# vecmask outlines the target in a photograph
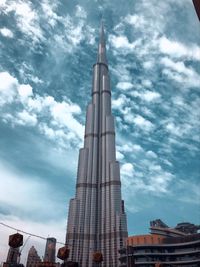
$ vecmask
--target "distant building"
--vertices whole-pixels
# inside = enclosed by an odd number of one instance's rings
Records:
[[[37,251],[34,246],[32,246],[29,251],[27,261],[26,267],[37,267],[37,264],[41,262],[41,259],[38,254]]]
[[[177,226],[173,228],[171,228],[165,224],[159,219],[155,220],[150,222],[150,226],[151,234],[157,234],[166,237],[175,237],[184,236],[190,234],[196,234],[199,229],[200,231],[200,225],[195,225],[188,222],[181,223],[177,224]]]
[[[8,253],[6,263],[8,263],[17,264],[19,259],[19,248],[14,248],[10,247],[8,251]]]
[[[23,243],[23,236],[17,233],[18,234],[10,235],[9,238],[9,242],[8,242],[10,247],[9,248],[7,257],[6,262],[5,262],[1,265],[4,267],[24,267],[24,265],[19,263],[20,261],[20,248],[19,248]],[[19,238],[20,235],[20,240]],[[21,239],[22,236],[22,241]],[[17,239],[16,237],[17,235]]]
[[[200,266],[200,233],[197,232],[200,227],[193,224],[187,223],[183,223],[179,224],[174,228],[170,228],[160,220],[150,222],[150,226],[151,234],[135,236],[128,237],[126,247],[120,250],[121,258],[120,256],[121,267],[131,267],[135,266],[144,267],[156,267],[160,266],[166,267],[170,267],[174,266],[179,267],[196,267]]]
[[[55,263],[55,259],[56,245],[56,239],[52,237],[48,238],[47,239],[45,251],[44,258],[44,262],[48,262]]]

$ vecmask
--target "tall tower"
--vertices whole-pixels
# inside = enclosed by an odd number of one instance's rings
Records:
[[[69,209],[66,241],[70,249],[70,260],[78,262],[81,267],[93,267],[92,258],[94,252],[99,251],[103,254],[103,258],[102,267],[119,267],[118,256],[119,258],[118,250],[122,247],[127,236],[127,230],[126,215],[124,209],[124,203],[121,198],[121,187],[119,162],[116,162],[114,118],[111,111],[111,94],[109,77],[109,73],[106,56],[106,49],[103,23],[101,26],[97,60],[93,67],[93,71],[92,100],[87,109],[84,143],[84,147],[80,149],[77,175],[76,192],[75,198],[71,199]]]
[[[48,237],[50,238],[47,238],[46,246],[45,248],[44,261],[48,262],[55,263],[55,259],[56,245],[56,239],[52,237]]]
[[[14,248],[10,247],[8,253],[6,263],[8,263],[17,264],[19,259],[20,251],[19,253],[19,248]]]

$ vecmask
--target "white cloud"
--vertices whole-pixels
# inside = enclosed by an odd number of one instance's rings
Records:
[[[137,14],[131,15],[129,14],[125,17],[124,22],[131,25],[132,25],[136,28],[141,28],[145,26],[146,25],[146,21],[143,16]]]
[[[110,37],[110,41],[113,46],[118,49],[121,48],[127,48],[131,49],[134,48],[134,44],[129,43],[129,42],[126,36],[117,36],[111,35]]]
[[[169,193],[169,188],[168,188],[171,182],[174,177],[171,173],[158,170],[160,171],[160,173],[156,173],[151,176],[150,177],[148,189],[150,192],[154,192],[156,194]]]
[[[167,67],[168,67],[180,73],[186,74],[186,75],[190,76],[194,75],[194,70],[186,67],[184,63],[184,62],[181,61],[175,62],[170,59],[166,57],[161,59],[161,63]]]
[[[116,151],[116,157],[118,161],[120,161],[124,159],[124,155],[122,153],[118,151]]]
[[[37,118],[36,114],[31,114],[26,111],[26,110],[22,110],[24,111],[17,113],[17,119],[15,121],[16,124],[19,124],[29,126],[35,126],[37,123]]]
[[[125,145],[119,146],[117,147],[120,152],[127,153],[135,153],[142,152],[143,150],[143,149],[140,145],[136,144],[128,143],[123,144]]]
[[[154,157],[155,161],[149,160],[151,159],[146,159],[141,162],[141,167],[143,171],[141,177],[139,177],[136,171],[136,176],[142,180],[143,180],[143,188],[146,192],[150,192],[154,194],[155,195],[161,195],[162,193],[171,194],[170,186],[172,181],[175,179],[174,175],[169,172],[164,170],[159,164]]]
[[[86,11],[82,6],[78,5],[76,7],[75,15],[76,16],[72,17],[68,15],[64,17],[58,17],[57,20],[63,25],[65,30],[63,34],[61,35],[55,35],[54,37],[56,44],[57,46],[57,44],[66,52],[72,52],[72,50],[78,46],[81,42],[81,41],[85,41],[89,43],[90,45],[94,45],[95,41],[95,29],[88,25],[86,20],[87,16],[87,12]],[[51,3],[49,3],[50,8],[51,7]]]
[[[32,82],[36,84],[43,83],[43,81],[36,76],[34,74],[35,70],[33,68],[29,63],[29,65],[24,62],[20,65],[20,67],[19,72],[21,80],[25,82],[23,83],[27,83],[31,81]]]
[[[58,18],[59,22],[60,23],[64,26],[64,30],[63,34],[55,34],[53,38],[54,38],[54,42],[52,48],[52,52],[56,52],[57,53],[61,49],[66,53],[71,53],[74,49],[78,47],[82,41],[86,41],[89,45],[94,45],[95,41],[95,34],[94,36],[95,30],[91,26],[87,25],[86,20],[86,19],[83,15],[84,9],[80,6],[79,9],[81,8],[82,16],[79,13],[78,17],[76,16],[73,18],[68,15],[65,17],[60,17]],[[55,46],[60,48],[59,49],[55,51]],[[57,58],[57,54],[55,55]]]
[[[19,0],[15,1],[6,2],[1,5],[2,12],[9,14],[10,12],[14,12],[17,27],[25,36],[22,41],[30,40],[31,38],[33,46],[30,46],[30,49],[34,49],[38,43],[45,42],[49,44],[49,48],[52,49],[52,53],[58,52],[61,48],[62,51],[70,53],[75,48],[79,45],[82,40],[86,40],[90,44],[94,44],[95,41],[94,36],[94,29],[90,26],[86,24],[86,20],[87,14],[85,10],[82,6],[78,5],[76,7],[75,17],[69,15],[63,16],[58,15],[57,11],[58,7],[58,3],[47,0],[43,0],[41,4],[42,9],[42,13],[35,9],[31,2]],[[46,29],[51,34],[51,30],[55,27],[58,22],[64,26],[64,30],[61,34],[59,31],[56,35],[55,32],[52,37],[50,43],[46,38]],[[41,27],[41,17],[42,19],[43,27]],[[48,29],[50,25],[51,29]],[[55,49],[56,46],[59,49]]]
[[[199,181],[192,181],[180,179],[178,182],[176,189],[174,191],[174,195],[176,198],[177,199],[182,202],[191,204],[195,204],[199,206],[200,200],[200,192],[199,188],[200,186]],[[178,187],[178,191],[177,189]]]
[[[157,154],[154,152],[150,150],[151,151],[147,151],[146,155],[151,158],[155,158],[153,159],[157,158]]]
[[[134,123],[134,131],[137,136],[137,130],[143,130],[141,131],[148,132],[154,130],[155,126],[150,120],[146,118],[141,115],[137,114],[138,113],[146,114],[143,116],[147,116],[151,118],[155,118],[154,114],[148,109],[145,107],[141,107],[134,104],[133,109],[130,107],[126,107],[121,110],[120,109],[122,117],[123,115],[123,119],[129,126],[129,132],[130,130],[130,125],[131,127]]]
[[[162,158],[162,162],[170,167],[172,167],[174,165],[167,159]]]
[[[5,72],[1,72],[0,75],[0,106],[5,104],[6,103],[11,103],[13,101],[16,94],[16,89],[18,85],[18,82],[16,78],[12,77],[9,73]]]
[[[130,176],[128,177],[133,176],[134,168],[132,164],[130,163],[126,163],[121,166],[121,171],[122,175],[128,176]]]
[[[132,88],[133,88],[133,84],[129,82],[120,82],[115,86],[118,88],[124,90],[128,90]]]
[[[75,15],[78,17],[83,18],[85,19],[87,16],[87,14],[84,8],[79,5],[76,6],[76,11]]]
[[[154,61],[146,61],[143,63],[143,67],[146,69],[152,69],[154,66]]]
[[[116,76],[119,85],[122,86],[122,91],[124,87],[124,85],[130,87],[132,83],[132,73],[130,72],[130,68],[133,67],[134,63],[128,64],[126,60],[124,58],[118,57],[119,61],[118,64],[115,65],[113,69],[111,65],[111,71],[112,75]]]
[[[37,13],[33,8],[30,2],[26,2],[22,1],[18,0],[20,1],[9,1],[11,2],[5,4],[3,9],[4,13],[14,12],[16,16],[16,20],[18,28],[25,34],[31,38],[32,38],[33,42],[38,42],[44,38],[39,23],[39,18]]]
[[[140,39],[137,40],[131,43],[125,35],[116,36],[111,34],[110,36],[109,34],[108,40],[111,45],[116,51],[117,53],[126,54],[133,51],[136,47],[136,46],[140,45],[141,41]]]
[[[0,32],[4,37],[13,38],[13,36],[14,36],[12,31],[10,29],[3,27],[5,28],[1,28],[0,31]]]
[[[161,52],[165,54],[167,54],[175,58],[185,58],[195,60],[200,60],[200,47],[194,44],[192,44],[189,46],[187,46],[184,44],[176,41],[170,40],[164,36],[160,38],[159,43],[159,47]]]
[[[180,134],[179,129],[180,131],[180,128],[176,126],[173,122],[169,122],[166,126],[167,131],[171,132],[173,134],[178,134],[179,135]]]
[[[193,122],[175,122],[169,120],[166,124],[166,128],[167,132],[168,132],[173,135],[179,137],[183,138],[187,136],[189,137],[191,134],[191,140],[192,138],[192,133],[194,129],[193,128]]]
[[[95,29],[91,27],[88,25],[86,25],[85,31],[85,35],[87,39],[86,40],[90,45],[94,46],[95,44]]]
[[[135,91],[131,92],[131,95],[135,97],[138,97],[147,102],[157,102],[159,99],[160,101],[161,95],[157,92],[147,90],[143,90],[139,92],[137,91]]]
[[[168,68],[163,70],[163,74],[164,74],[170,78],[170,79],[174,80],[179,83],[183,84],[184,87],[199,87],[200,81],[200,76],[193,68],[185,66],[184,62],[179,62],[181,61],[175,62],[173,61],[169,58],[165,57],[161,59],[161,64]]]
[[[143,80],[142,81],[142,85],[146,87],[151,87],[152,86],[152,82],[150,80],[146,79],[145,79]]]
[[[57,102],[52,96],[41,96],[37,94],[33,95],[33,91],[31,86],[27,84],[19,84],[16,78],[15,78],[8,73],[4,72],[0,74],[0,104],[2,107],[2,111],[0,116],[4,122],[9,123],[13,125],[22,125],[32,127],[37,125],[38,129],[41,133],[46,135],[49,139],[57,141],[58,144],[65,147],[71,144],[78,144],[83,137],[84,131],[84,126],[73,116],[81,114],[80,107],[76,104],[67,99],[61,102]],[[9,104],[14,104],[18,107],[18,111],[12,109],[8,113]],[[45,117],[45,119],[49,125],[45,125],[43,121]],[[5,104],[8,108],[4,111]]]
[[[134,200],[138,198],[138,194],[146,196],[157,196],[162,197],[168,195],[172,195],[171,185],[175,177],[170,172],[163,170],[161,166],[157,162],[157,158],[154,157],[154,162],[152,159],[148,159],[140,160],[140,164],[134,162],[134,166],[130,163],[123,164],[121,170],[122,188],[126,203],[126,207],[127,207],[129,211],[134,213],[141,209],[141,205],[133,206]],[[147,152],[151,157],[153,152],[149,151]]]
[[[133,121],[135,125],[136,125],[142,129],[146,131],[150,131],[153,130],[154,126],[150,121],[139,115],[135,115],[137,116],[133,117]]]
[[[78,106],[71,103],[71,106],[69,103],[63,102],[61,103],[56,103],[52,106],[50,107],[51,113],[52,116],[55,121],[56,124],[66,126],[71,131],[75,132],[80,139],[83,138],[83,127],[73,116],[73,114],[78,114],[80,113],[80,109]]]
[[[143,149],[140,145],[136,144],[132,145],[132,147],[134,152],[137,151],[135,152],[139,152],[143,151]]]
[[[17,79],[13,77],[7,72],[1,72],[0,75],[1,82],[0,85],[0,90],[3,91],[9,90],[9,87],[12,86],[16,86],[17,82]]]
[[[18,87],[18,92],[21,98],[25,100],[26,99],[33,95],[32,88],[29,84],[23,84]]]
[[[120,111],[127,102],[127,99],[125,95],[120,95],[117,99],[113,99],[112,102],[112,107],[115,109],[119,109]]]
[[[55,11],[54,13],[54,9],[56,6],[56,4],[51,2],[51,3],[47,0],[43,0],[41,4],[44,14],[47,19],[48,24],[50,24],[53,28],[56,24],[60,19],[60,18],[56,13]]]
[[[142,93],[142,97],[145,101],[150,102],[158,100],[160,98],[160,94],[158,92],[146,91],[145,91],[143,95]]]
[[[49,139],[55,139],[56,134],[54,129],[49,127],[46,123],[41,123],[39,126],[41,132],[46,135]],[[62,133],[64,134],[63,130]]]
[[[83,24],[82,23],[78,25],[72,28],[71,27],[70,33],[67,37],[70,42],[75,46],[78,46],[76,45],[80,44],[81,40],[83,40],[84,37],[82,29],[83,28]]]
[[[153,112],[154,111],[152,111],[148,108],[144,106],[142,107],[141,108],[142,113],[148,117],[153,118],[157,117],[156,116]]]
[[[184,150],[182,149],[187,149],[187,153],[194,157],[198,150],[198,144],[200,140],[199,137],[199,126],[200,128],[199,111],[200,101],[198,97],[192,98],[188,101],[188,97],[184,95],[189,93],[186,90],[185,94],[178,94],[177,96],[173,97],[172,102],[166,104],[165,110],[170,114],[169,119],[165,119],[160,123],[164,126],[163,129],[165,133],[167,133],[168,138],[166,140],[165,144],[163,144],[161,148],[166,152],[164,153],[172,154],[172,148],[179,149]]]

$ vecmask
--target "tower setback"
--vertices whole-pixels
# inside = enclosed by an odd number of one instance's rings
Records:
[[[109,75],[106,54],[106,48],[103,24],[101,26],[97,60],[93,67],[92,101],[88,105],[87,110],[84,141],[84,147],[80,149],[77,174],[76,193],[75,198],[71,199],[69,207],[66,243],[70,249],[70,260],[78,262],[81,267],[93,267],[92,257],[94,252],[99,251],[103,254],[103,263],[99,266],[106,267],[118,267],[119,263],[118,259],[119,255],[118,250],[123,247],[127,234],[127,228],[126,215],[124,209],[124,203],[121,197],[121,193],[120,170],[119,163],[116,159],[115,142],[115,133],[114,118],[111,111],[111,95]]]

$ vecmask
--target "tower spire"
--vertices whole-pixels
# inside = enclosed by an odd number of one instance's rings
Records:
[[[101,21],[100,32],[99,43],[98,50],[98,54],[97,61],[98,63],[102,63],[107,64],[106,53],[106,47],[105,36],[104,29],[103,18]]]

